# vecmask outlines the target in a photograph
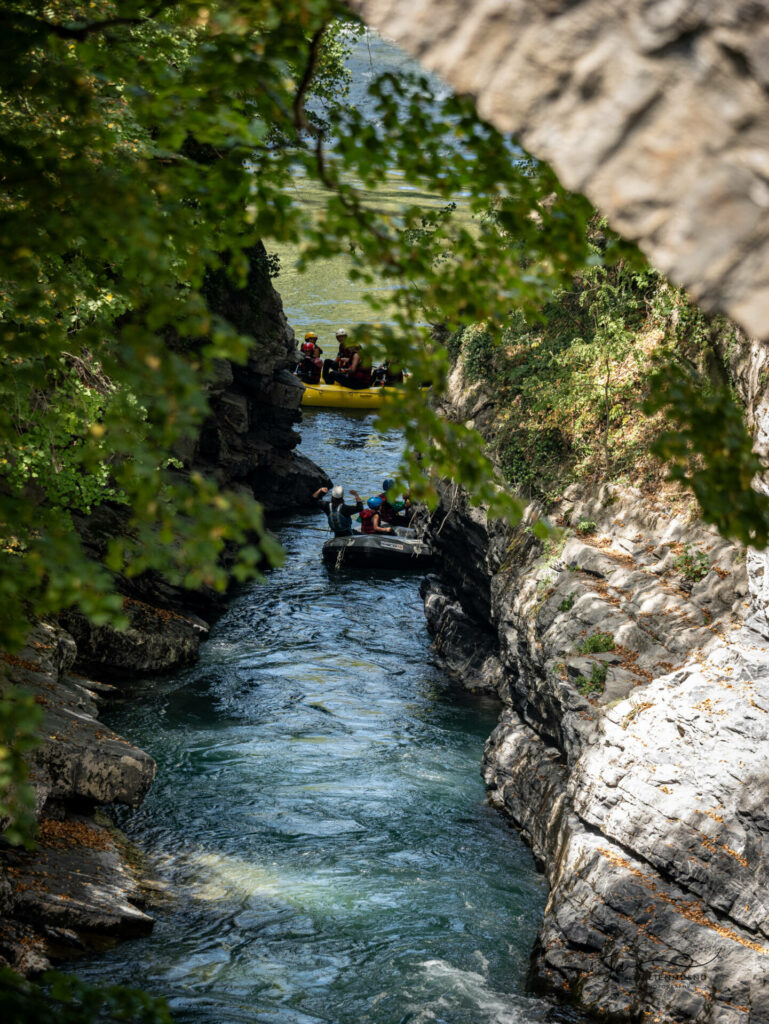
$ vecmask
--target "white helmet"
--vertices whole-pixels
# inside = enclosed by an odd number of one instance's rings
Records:
[[[344,489],[342,485],[335,485],[332,489],[331,494],[333,498],[338,498],[340,499],[344,497]]]
[[[336,335],[335,335],[337,338],[342,337],[346,337],[347,335],[347,331],[342,328],[341,328],[336,331]]]

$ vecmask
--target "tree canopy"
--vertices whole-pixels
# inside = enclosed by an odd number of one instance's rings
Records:
[[[0,649],[11,650],[22,642],[31,617],[76,606],[95,621],[123,622],[113,574],[136,575],[153,568],[188,586],[226,587],[230,573],[242,580],[279,556],[256,502],[187,470],[174,453],[179,441],[196,433],[208,412],[205,386],[217,358],[243,361],[260,338],[240,332],[206,303],[206,275],[224,270],[239,287],[247,280],[249,255],[261,241],[301,243],[304,262],[350,252],[353,277],[371,285],[383,278],[393,286],[390,298],[371,290],[372,323],[361,328],[372,355],[410,366],[413,376],[380,419],[403,429],[408,447],[403,472],[417,497],[435,499],[435,475],[459,480],[496,515],[516,516],[520,502],[498,483],[482,437],[469,427],[443,419],[417,391],[422,379],[442,387],[452,353],[429,332],[429,322],[459,329],[482,323],[492,345],[507,344],[512,321],[517,345],[539,345],[538,324],[577,274],[602,273],[622,258],[626,267],[641,266],[635,250],[607,232],[597,248],[587,229],[595,213],[583,198],[566,193],[554,175],[477,116],[470,100],[451,95],[440,101],[422,75],[379,75],[370,82],[373,119],[346,103],[345,49],[358,24],[339,0],[158,0],[9,0],[0,14]],[[767,543],[767,502],[749,489],[760,464],[727,386],[700,403],[698,386],[679,367],[674,375],[661,368],[649,407],[668,410],[685,429],[666,438],[661,449],[682,481],[694,485],[706,515],[732,536]],[[15,841],[29,837],[22,757],[38,723],[31,701],[9,690],[0,707],[0,815],[16,819]],[[94,562],[84,551],[72,519],[108,501],[124,508],[125,530],[109,539],[104,562]],[[366,197],[396,173],[445,201],[444,211],[427,213],[416,200],[387,215]],[[320,212],[302,208],[289,185],[298,173],[322,183],[327,198]],[[618,351],[627,341],[603,290],[595,302],[605,345]],[[76,1005],[69,1019],[89,1019],[106,1005],[84,990],[60,989],[51,998]],[[122,1016],[126,1003],[142,1019],[165,1019],[163,1011],[115,991],[104,1010]],[[20,1020],[38,996],[21,983],[15,993]],[[472,227],[451,215],[459,198],[474,216]],[[220,558],[228,542],[239,550],[235,565],[225,571]],[[561,333],[550,354],[572,343]],[[714,475],[702,478],[702,452]]]
[[[345,104],[344,30],[354,24],[341,4],[322,0],[158,4],[92,1],[86,4],[14,2],[3,9],[1,62],[3,184],[0,441],[3,605],[10,613],[0,631],[0,646],[21,642],[25,607],[45,614],[75,604],[96,620],[121,617],[110,572],[138,574],[151,566],[190,585],[227,585],[218,557],[226,541],[239,545],[238,575],[253,572],[262,554],[274,557],[257,505],[184,472],[169,458],[178,439],[194,432],[207,412],[204,384],[215,358],[243,360],[254,341],[208,309],[203,288],[207,272],[223,266],[236,284],[246,281],[248,253],[260,239],[301,241],[305,261],[352,249],[357,276],[385,275],[396,286],[397,308],[388,327],[370,335],[370,346],[413,367],[415,379],[441,380],[447,363],[442,348],[423,344],[416,328],[426,309],[464,320],[492,317],[514,303],[535,301],[552,281],[562,280],[586,254],[583,243],[588,204],[565,194],[547,169],[514,159],[510,144],[477,118],[469,103],[451,97],[439,108],[425,79],[384,76],[370,86],[378,110],[375,124]],[[419,450],[428,431],[436,438],[433,460],[437,472],[458,474],[482,495],[498,503],[478,441],[461,427],[441,421],[406,389],[403,408],[388,413],[406,423],[407,439]],[[396,169],[450,200],[473,185],[468,203],[479,212],[494,204],[498,213],[469,232],[411,206],[395,220],[364,204],[349,177],[374,187]],[[129,527],[110,540],[104,568],[84,556],[70,517],[107,499],[126,505]],[[312,175],[328,186],[326,208],[313,219],[286,187],[296,173]],[[517,250],[500,263],[500,227],[515,233]],[[450,246],[452,259],[435,272],[435,255]],[[416,246],[409,232],[423,232]]]
[[[259,505],[185,469],[173,455],[178,439],[195,434],[207,413],[206,384],[215,358],[244,359],[257,340],[210,311],[205,292],[206,275],[220,269],[242,287],[256,244],[301,243],[302,262],[350,252],[352,277],[368,286],[384,279],[392,293],[371,292],[372,314],[387,321],[361,329],[373,357],[388,356],[413,370],[411,381],[383,412],[382,423],[402,426],[409,448],[403,471],[417,496],[433,500],[435,475],[459,479],[495,514],[516,516],[518,501],[497,483],[477,433],[439,417],[417,392],[422,379],[441,387],[451,357],[424,326],[428,321],[458,328],[480,322],[498,340],[511,313],[535,325],[549,302],[578,275],[617,261],[641,267],[639,254],[605,231],[597,248],[587,228],[595,213],[582,197],[567,194],[551,172],[477,117],[470,100],[451,95],[438,100],[425,77],[406,73],[375,76],[369,86],[374,118],[346,103],[345,47],[358,25],[338,0],[227,0],[149,4],[129,0],[12,1],[0,13],[0,151],[2,155],[0,313],[0,589],[4,607],[0,647],[21,642],[30,616],[76,605],[97,621],[122,621],[112,573],[137,574],[154,567],[188,586],[227,586],[219,555],[228,541],[240,551],[233,573],[241,580],[278,554],[264,530]],[[717,474],[696,484],[703,513],[743,540],[766,543],[766,501],[755,497],[733,505],[760,466],[738,413],[722,416],[730,441],[695,426],[665,448],[680,479],[693,484],[692,453],[721,460]],[[126,530],[110,541],[102,564],[86,558],[71,519],[108,500],[126,508]],[[386,214],[370,198],[395,173],[444,199],[444,210],[426,212],[416,200]],[[664,372],[649,403],[685,419],[696,405],[696,386],[670,388]],[[327,200],[319,214],[298,204],[290,184],[298,173],[323,183]],[[452,215],[459,197],[474,217],[471,227]],[[605,337],[618,338],[609,308],[600,313]]]
[[[96,621],[122,622],[113,574],[136,575],[153,568],[191,587],[228,585],[220,555],[228,542],[239,550],[232,573],[241,580],[278,555],[257,503],[190,472],[173,454],[180,439],[194,435],[207,413],[206,384],[216,358],[243,361],[258,340],[212,312],[204,294],[207,274],[221,270],[242,287],[255,245],[301,243],[303,263],[350,252],[353,277],[369,285],[383,279],[393,287],[388,299],[371,289],[372,321],[361,332],[373,358],[389,356],[414,374],[380,419],[403,428],[408,449],[403,470],[416,496],[434,501],[436,476],[459,480],[496,515],[517,516],[519,500],[498,484],[482,438],[468,426],[443,419],[418,393],[421,380],[443,385],[451,357],[426,326],[430,321],[458,328],[480,322],[498,342],[512,313],[536,325],[545,307],[574,277],[617,262],[641,266],[638,253],[607,231],[597,248],[587,228],[595,214],[584,198],[565,192],[553,174],[478,117],[469,99],[449,95],[439,101],[425,76],[404,73],[375,75],[369,85],[373,118],[346,102],[345,49],[358,24],[339,0],[229,0],[144,3],[137,0],[10,0],[0,14],[0,152],[2,160],[0,255],[0,591],[3,607],[0,648],[20,644],[30,617],[76,606]],[[721,417],[727,436],[693,427],[665,450],[683,481],[692,483],[696,448],[720,460],[717,473],[697,490],[706,515],[735,536],[766,543],[766,499],[734,504],[758,466],[740,414]],[[72,520],[106,500],[124,507],[126,530],[109,539],[103,564],[86,557]],[[416,199],[387,214],[367,197],[396,173],[445,201],[445,209],[426,213]],[[663,370],[655,401],[685,418],[696,403],[697,386],[671,388]],[[326,188],[322,210],[304,209],[289,186],[296,175],[308,175]],[[619,344],[623,329],[603,310],[604,338]],[[473,216],[472,225],[451,215],[459,198]],[[717,396],[719,409],[732,401],[727,390]]]

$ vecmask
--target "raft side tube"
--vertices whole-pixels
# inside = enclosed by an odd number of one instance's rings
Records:
[[[396,535],[355,534],[347,537],[335,537],[325,542],[322,551],[323,562],[336,568],[351,567],[401,570],[410,569],[426,570],[432,566],[434,557],[431,547],[415,536],[407,537]]]
[[[315,384],[303,383],[304,391],[302,397],[302,405],[308,407],[316,407],[359,410],[376,409],[380,408],[386,395],[398,393],[398,386],[380,386],[358,389],[349,388],[341,385],[321,383]],[[423,387],[423,391],[428,390]]]

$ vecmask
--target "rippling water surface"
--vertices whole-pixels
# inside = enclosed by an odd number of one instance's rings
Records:
[[[430,661],[429,641],[418,593],[419,577],[334,572],[323,566],[318,553],[326,534],[323,514],[309,512],[275,524],[288,556],[263,584],[244,587],[214,630],[198,665],[171,678],[143,683],[110,719],[113,727],[158,759],[158,778],[144,805],[122,822],[167,886],[167,896],[153,910],[158,922],[151,938],[129,942],[78,969],[90,979],[138,984],[168,997],[177,1020],[202,1024],[254,1021],[281,1024],[402,1024],[407,1021],[476,1024],[536,1021],[544,1018],[544,1006],[523,993],[528,957],[544,899],[544,886],[518,836],[486,804],[478,769],[484,741],[496,721],[497,706],[459,692]],[[397,463],[401,439],[374,433],[371,417],[317,410],[305,417],[303,449],[337,479],[370,495]]]

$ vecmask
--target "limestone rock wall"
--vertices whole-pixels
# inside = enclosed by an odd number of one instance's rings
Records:
[[[755,339],[738,338],[738,343],[730,354],[730,368],[746,411],[746,419],[754,438],[754,450],[766,460],[769,454],[769,351],[765,345]],[[763,635],[764,639],[769,639],[769,557],[767,553],[750,549],[747,557],[752,609],[751,626]],[[769,494],[769,473],[753,481],[753,486],[765,494]]]
[[[769,4],[765,0],[348,0],[349,6],[373,26],[443,77],[456,91],[474,96],[480,113],[500,129],[515,133],[526,148],[552,165],[567,188],[585,193],[623,236],[637,240],[654,265],[686,288],[707,309],[722,309],[758,338],[769,338]]]
[[[540,544],[525,522],[502,535],[448,486],[433,519],[433,543],[448,554],[447,577],[426,587],[426,610],[437,651],[451,671],[471,689],[496,689],[505,704],[498,726],[487,743],[483,768],[491,802],[516,822],[548,876],[551,891],[533,960],[536,985],[600,1017],[665,1021],[769,1021],[769,892],[766,808],[769,800],[769,643],[744,623],[751,610],[746,553],[663,500],[606,484],[592,493],[572,486],[554,513],[566,532],[559,543]],[[701,580],[686,579],[677,563],[685,544],[707,555],[710,568]],[[593,653],[580,651],[595,634],[611,635],[613,650]],[[474,540],[462,552],[460,538],[466,528]],[[576,524],[593,521],[595,528],[581,535]]]

